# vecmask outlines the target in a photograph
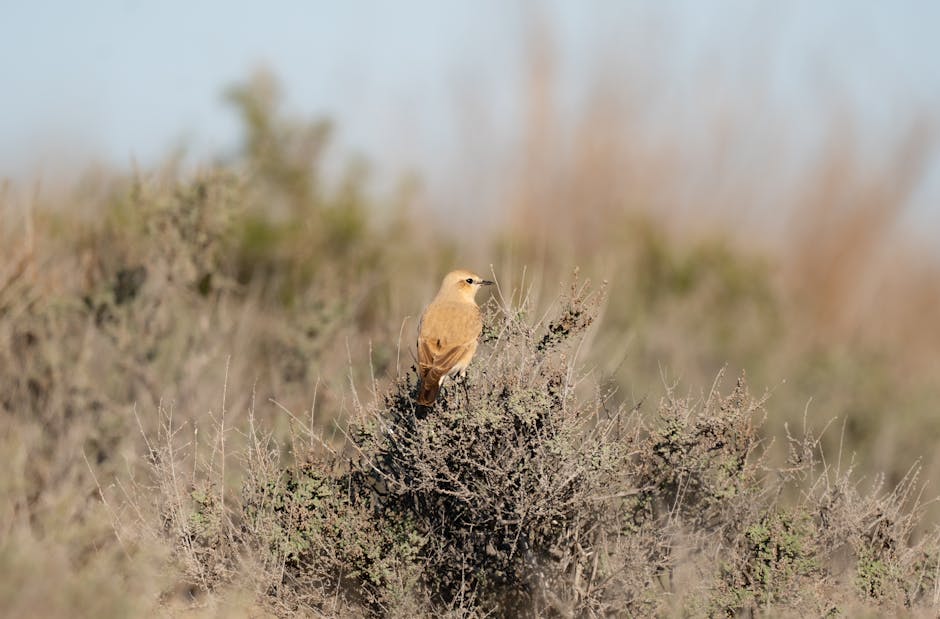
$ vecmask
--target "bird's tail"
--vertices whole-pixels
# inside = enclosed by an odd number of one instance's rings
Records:
[[[425,375],[421,382],[417,400],[417,404],[423,406],[432,406],[439,392],[440,388],[441,377],[432,371]]]

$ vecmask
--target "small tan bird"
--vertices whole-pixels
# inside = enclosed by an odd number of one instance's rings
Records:
[[[418,351],[419,373],[421,381],[417,403],[422,406],[431,406],[438,394],[443,378],[464,371],[469,364],[477,348],[479,336],[482,330],[480,311],[475,301],[475,295],[481,286],[494,284],[467,270],[455,270],[446,275],[436,296],[424,311],[419,322],[417,347]]]

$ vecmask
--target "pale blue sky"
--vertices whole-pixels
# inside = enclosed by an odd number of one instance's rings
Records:
[[[291,2],[99,0],[85,3],[43,0],[1,1],[0,13],[0,176],[26,177],[97,158],[121,167],[134,159],[145,166],[157,162],[172,148],[184,144],[195,160],[232,150],[239,139],[236,118],[221,100],[222,89],[265,65],[282,79],[290,112],[306,116],[327,115],[337,122],[342,147],[368,155],[378,165],[415,167],[432,177],[458,143],[456,104],[469,85],[486,103],[497,131],[515,127],[523,90],[519,87],[529,22],[536,12],[544,16],[555,36],[563,100],[575,105],[600,59],[612,57],[625,66],[650,65],[659,73],[655,86],[668,114],[694,129],[702,72],[720,72],[715,88],[739,95],[760,84],[809,148],[831,118],[831,105],[843,100],[853,110],[864,130],[863,143],[874,147],[918,111],[940,109],[940,2],[864,2],[859,0],[723,1],[575,2],[430,1],[388,2]],[[931,208],[940,192],[940,175],[935,170],[924,191],[922,210]]]

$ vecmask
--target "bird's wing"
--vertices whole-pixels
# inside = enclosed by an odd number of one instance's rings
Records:
[[[422,316],[418,342],[418,359],[422,377],[432,371],[439,376],[445,374],[459,362],[478,338],[482,327],[478,308],[474,305],[445,303],[429,306]]]
[[[425,338],[418,338],[418,360],[422,375],[426,372],[426,369],[432,367],[434,362],[435,353],[432,347],[432,343]]]
[[[422,372],[422,376],[433,374],[440,376],[447,374],[466,354],[472,343],[434,349],[431,343],[425,340],[419,341],[419,362]]]

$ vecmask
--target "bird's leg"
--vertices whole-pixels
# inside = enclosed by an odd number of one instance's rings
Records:
[[[463,388],[464,394],[467,402],[467,406],[469,409],[470,401],[470,385],[468,377],[467,369],[466,368],[458,374],[460,382]]]

